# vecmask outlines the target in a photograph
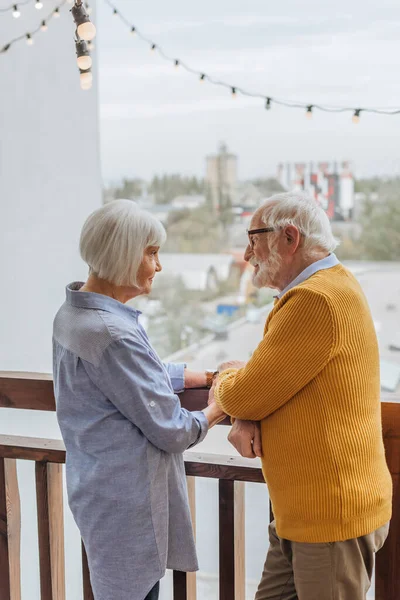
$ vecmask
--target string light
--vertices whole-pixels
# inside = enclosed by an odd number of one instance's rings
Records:
[[[53,15],[55,18],[59,18],[60,17],[60,13],[58,8],[57,7],[54,11]]]
[[[234,97],[235,99],[236,95],[236,88],[234,87],[231,88],[232,97]]]
[[[16,19],[17,19],[21,16],[21,12],[19,10],[17,5],[14,5],[13,8],[12,16]]]
[[[306,116],[309,119],[313,118],[312,117],[312,113],[313,107],[314,106],[310,105],[307,107]]]
[[[96,35],[96,29],[93,23],[92,24],[81,0],[78,5],[78,0],[76,2],[72,8],[71,11],[74,21],[77,27],[77,35],[82,39],[86,41],[90,41],[94,39]]]
[[[135,26],[132,26],[131,30],[131,34],[134,35],[136,34],[136,30]]]
[[[118,12],[116,8],[114,8],[113,13],[114,18],[116,16],[118,16]]]
[[[85,71],[91,68],[92,64],[92,59],[89,51],[87,42],[83,40],[78,40],[76,44],[77,64],[80,71]]]
[[[256,93],[233,85],[227,82],[219,80],[193,68],[182,61],[168,55],[161,46],[157,46],[153,41],[144,35],[135,26],[135,32],[139,38],[149,45],[151,51],[155,51],[157,48],[158,53],[167,61],[174,63],[178,60],[179,66],[187,72],[198,77],[201,82],[206,78],[209,83],[232,90],[235,89],[235,95],[241,95],[255,98],[259,98],[265,101],[265,106],[266,110],[270,110],[273,103],[280,106],[305,110],[308,118],[317,110],[323,111],[329,113],[354,112],[359,109],[349,106],[339,106],[316,104],[304,103],[276,98],[268,97],[264,94]],[[361,108],[360,111],[378,114],[395,115],[400,114],[400,108],[370,108]],[[112,0],[105,0],[112,10],[114,15],[118,15],[122,22],[132,31],[133,24],[120,13],[115,6]],[[308,110],[311,106],[311,111]]]
[[[93,79],[93,75],[91,71],[90,70],[84,71],[80,70],[80,85],[82,90],[88,90],[92,87]]]
[[[35,7],[37,10],[41,10],[43,8],[43,4],[40,0],[36,0],[35,5]]]
[[[358,124],[360,120],[361,109],[356,109],[352,118],[352,120],[354,124]]]
[[[11,40],[0,49],[0,54],[5,53],[16,43],[24,40],[29,45],[33,45],[34,42],[33,37],[35,34],[41,31],[47,31],[49,22],[52,18],[56,16],[55,11],[56,10],[52,10],[40,23],[37,28],[28,32],[22,34],[15,38]],[[67,2],[67,0],[63,0],[55,7],[58,12]],[[27,2],[20,2],[18,6],[26,4],[32,0],[27,0]],[[12,5],[13,10],[14,12],[18,5]],[[10,10],[9,8],[4,10]]]
[[[179,68],[180,62],[179,64],[179,60],[176,59],[174,62],[175,66],[175,68]]]

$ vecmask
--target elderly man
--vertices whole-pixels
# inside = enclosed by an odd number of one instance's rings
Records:
[[[370,585],[375,554],[386,540],[391,515],[392,483],[385,459],[381,427],[379,356],[374,326],[366,299],[358,282],[333,254],[336,245],[327,216],[321,207],[307,194],[294,192],[273,196],[254,214],[248,234],[249,242],[244,256],[255,268],[253,282],[258,287],[270,287],[278,290],[274,306],[267,319],[262,340],[245,366],[226,364],[212,388],[215,400],[224,411],[236,420],[229,439],[243,455],[252,456],[259,453],[256,421],[261,424],[262,464],[276,519],[270,526],[270,545],[256,600],[365,600]]]

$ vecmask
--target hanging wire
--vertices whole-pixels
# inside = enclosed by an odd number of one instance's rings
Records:
[[[31,3],[36,2],[36,0],[23,0],[25,1],[18,2],[14,2],[7,7],[3,8],[0,8],[0,13],[5,13],[14,10],[15,6],[17,6],[19,8],[27,5]]]
[[[400,108],[396,107],[392,108],[341,106],[329,105],[307,102],[301,102],[286,100],[263,94],[250,91],[238,86],[215,78],[202,71],[197,70],[191,67],[183,61],[167,54],[162,47],[146,36],[142,34],[138,28],[128,20],[110,0],[105,0],[106,4],[112,9],[114,17],[118,17],[138,38],[147,43],[152,51],[157,51],[161,57],[184,70],[189,73],[194,75],[202,81],[206,81],[214,85],[226,88],[230,91],[232,96],[235,97],[239,94],[248,97],[263,99],[267,110],[271,108],[273,104],[290,108],[296,108],[308,110],[311,105],[313,111],[317,110],[329,113],[338,113],[351,112],[354,114],[358,111],[358,118],[361,113],[368,112],[383,115],[395,115],[400,114]]]

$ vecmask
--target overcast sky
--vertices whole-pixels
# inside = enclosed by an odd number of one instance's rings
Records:
[[[273,175],[279,161],[352,160],[359,176],[400,173],[400,116],[392,117],[362,114],[359,125],[352,124],[350,113],[335,115],[317,112],[309,122],[302,110],[275,107],[267,113],[262,100],[237,96],[234,100],[228,90],[205,83],[164,61],[114,16],[103,0],[99,0],[97,17],[102,157],[103,174],[106,180],[135,176],[147,178],[158,172],[204,175],[206,155],[215,151],[221,140],[239,156],[239,174],[241,178]],[[400,107],[400,4],[398,0],[337,0],[331,3],[318,0],[197,0],[115,0],[114,5],[142,32],[172,56],[179,58],[194,68],[238,87],[288,100],[337,105]]]

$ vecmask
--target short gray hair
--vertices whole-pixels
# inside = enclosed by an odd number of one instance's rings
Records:
[[[116,285],[137,286],[137,273],[143,257],[145,249],[150,246],[160,246],[166,241],[166,233],[164,227],[153,215],[142,209],[134,201],[121,199],[110,202],[93,212],[87,219],[82,230],[80,240],[80,253],[82,258],[88,265],[91,273]]]
[[[335,250],[339,243],[333,235],[330,222],[325,211],[317,201],[313,199],[311,195],[302,191],[294,191],[290,192],[277,194],[269,198],[261,207],[261,219],[268,227],[281,228],[291,225],[295,226],[304,237],[304,250],[311,256],[316,250],[321,249],[330,253]]]

